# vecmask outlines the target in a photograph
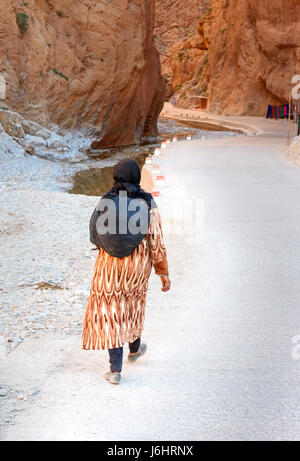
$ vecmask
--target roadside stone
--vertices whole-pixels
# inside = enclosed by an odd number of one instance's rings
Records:
[[[4,397],[8,395],[8,391],[7,390],[2,388],[1,390],[0,388],[0,397]]]
[[[19,337],[10,337],[9,339],[8,337],[8,342],[10,343],[14,343],[19,344],[23,342],[23,339]]]

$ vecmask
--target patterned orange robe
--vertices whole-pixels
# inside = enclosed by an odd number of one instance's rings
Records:
[[[160,217],[157,207],[151,211],[150,223],[148,233],[131,255],[123,258],[112,257],[102,249],[99,251],[96,261],[91,286],[90,294],[85,313],[82,338],[82,349],[107,349],[121,347],[127,342],[132,342],[142,335],[145,313],[146,295],[150,273],[153,264],[157,275],[168,275],[168,267],[166,249],[164,244]]]

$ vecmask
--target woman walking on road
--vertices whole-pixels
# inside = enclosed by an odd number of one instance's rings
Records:
[[[121,377],[124,343],[129,342],[128,362],[134,362],[146,352],[146,344],[141,344],[141,336],[143,328],[145,314],[146,294],[148,286],[148,281],[153,265],[156,274],[160,276],[162,284],[162,291],[168,291],[170,287],[166,249],[164,244],[160,216],[152,195],[142,190],[140,186],[141,174],[138,164],[133,159],[123,159],[114,168],[114,187],[104,197],[119,201],[119,192],[126,193],[128,198],[142,200],[150,214],[149,226],[146,234],[129,255],[124,257],[116,257],[115,254],[122,254],[124,244],[120,235],[117,241],[118,248],[114,252],[100,248],[96,261],[91,286],[90,294],[85,313],[82,340],[82,349],[109,349],[110,371],[104,376],[111,384],[119,384]],[[117,245],[115,239],[113,245]]]

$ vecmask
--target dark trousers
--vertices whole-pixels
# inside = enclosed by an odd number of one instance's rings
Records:
[[[123,353],[123,347],[119,347],[119,348],[110,349],[108,350],[109,354],[110,368],[111,372],[116,372],[120,373],[122,369]],[[136,339],[133,343],[129,343],[129,347],[130,353],[135,353],[139,350],[141,342],[141,338]]]

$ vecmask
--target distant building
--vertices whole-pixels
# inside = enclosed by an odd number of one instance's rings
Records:
[[[199,100],[199,109],[206,109],[207,107],[208,102],[208,98],[206,97],[200,97]]]
[[[206,109],[208,104],[208,98],[203,96],[198,96],[194,95],[190,97],[188,101],[188,104],[190,108],[199,109]]]

